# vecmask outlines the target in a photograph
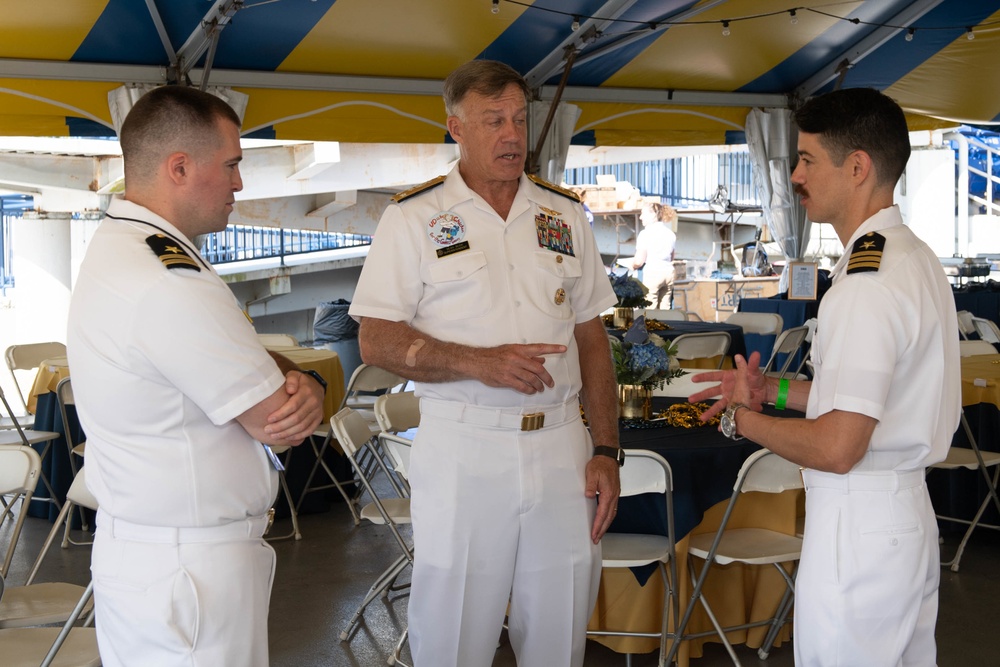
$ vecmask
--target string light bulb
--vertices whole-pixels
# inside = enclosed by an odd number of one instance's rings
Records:
[[[499,0],[492,0],[492,4],[491,11],[494,14],[498,14],[499,10]]]
[[[975,35],[971,26],[967,26],[969,27],[966,27],[966,36],[969,41],[971,41],[975,39]]]
[[[905,41],[909,42],[913,41],[913,40],[915,33],[915,28],[909,28],[906,35],[905,36]]]
[[[796,25],[798,23],[798,19],[796,13],[796,9],[791,9],[790,11],[789,9],[790,18],[790,22],[792,25]]]
[[[728,37],[730,34],[729,21],[722,21],[722,35]]]
[[[573,19],[571,26],[571,30],[575,32],[579,30],[580,26],[580,17],[574,14]]]

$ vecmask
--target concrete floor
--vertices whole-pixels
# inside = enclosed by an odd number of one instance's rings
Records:
[[[273,542],[279,560],[271,604],[269,630],[272,666],[279,667],[375,667],[384,663],[405,623],[407,598],[402,592],[372,603],[350,641],[340,641],[339,633],[376,576],[396,558],[399,549],[385,528],[365,524],[355,528],[345,505],[335,503],[328,512],[300,517],[303,539]],[[939,667],[972,667],[1000,665],[993,642],[997,632],[996,607],[1000,598],[1000,534],[980,529],[965,552],[960,573],[942,570],[938,631]],[[89,547],[72,546],[62,550],[56,542],[45,560],[37,581],[64,580],[85,585],[89,575]],[[22,582],[51,524],[29,517],[7,580],[12,585]],[[791,643],[774,650],[767,661],[758,660],[756,652],[743,648],[738,652],[745,666],[791,667],[793,660]],[[626,657],[589,641],[585,667],[626,666]],[[705,656],[692,662],[693,667],[719,667],[732,664],[720,645],[710,645]],[[514,656],[504,635],[493,666],[515,667]],[[655,653],[633,657],[632,667],[649,667],[656,664]],[[953,553],[958,536],[949,533],[942,548],[946,555]],[[276,535],[291,529],[288,519],[275,524]],[[9,529],[0,530],[0,545],[6,545]]]

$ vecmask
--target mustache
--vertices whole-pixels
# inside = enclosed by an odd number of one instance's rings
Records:
[[[802,197],[807,197],[808,193],[804,187],[798,184],[793,184],[793,191],[798,195]]]

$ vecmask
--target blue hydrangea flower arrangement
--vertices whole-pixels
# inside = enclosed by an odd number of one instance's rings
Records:
[[[620,275],[610,274],[609,278],[618,301],[617,307],[626,308],[644,308],[652,304],[645,297],[648,292],[648,288],[640,281],[634,277],[624,274]]]
[[[660,388],[674,377],[678,377],[684,374],[677,364],[675,358],[676,348],[659,336],[647,332],[644,316],[639,316],[620,342],[617,338],[610,338],[617,383],[621,385],[638,385],[649,389]]]

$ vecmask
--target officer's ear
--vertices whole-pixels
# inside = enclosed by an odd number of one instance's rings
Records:
[[[189,174],[190,164],[189,156],[185,153],[181,152],[177,152],[169,155],[166,160],[167,175],[175,184],[180,185],[184,184]]]
[[[449,133],[455,142],[461,144],[462,142],[462,121],[456,116],[452,115],[447,118],[446,125]]]

